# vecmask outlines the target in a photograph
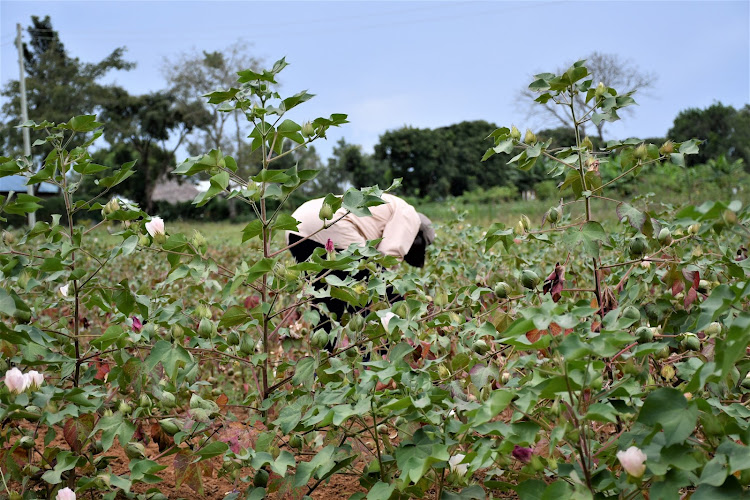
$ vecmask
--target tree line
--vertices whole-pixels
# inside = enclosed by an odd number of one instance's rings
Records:
[[[235,44],[221,51],[184,53],[163,67],[167,88],[135,96],[120,86],[102,83],[109,71],[133,69],[135,64],[127,60],[122,46],[97,63],[85,63],[69,54],[49,18],[34,17],[27,30],[31,40],[23,46],[30,120],[65,122],[75,115],[96,114],[103,123],[107,146],[95,152],[95,162],[112,168],[137,159],[137,173],[120,186],[120,194],[140,204],[150,214],[154,209],[153,190],[176,165],[176,153],[183,145],[191,156],[216,148],[234,157],[245,175],[251,175],[261,167],[258,151],[252,152],[247,137],[249,133],[235,111],[227,112],[207,103],[203,95],[220,88],[231,88],[239,69],[260,67],[260,62],[243,45]],[[324,162],[312,146],[279,159],[276,168],[288,168],[296,164],[301,168],[320,170],[320,174],[300,196],[310,197],[343,190],[350,186],[389,185],[394,178],[403,178],[401,194],[434,200],[496,186],[512,186],[519,191],[529,190],[545,176],[543,161],[527,172],[506,165],[511,155],[497,154],[484,163],[481,158],[493,141],[486,138],[498,125],[477,119],[434,129],[407,127],[383,132],[371,155],[341,138],[333,149],[332,156]],[[686,109],[677,116],[666,138],[650,138],[650,142],[696,137],[707,141],[691,160],[695,165],[723,155],[726,159],[750,161],[750,104],[738,109],[717,102],[706,109]],[[19,81],[4,84],[3,124],[0,130],[0,145],[6,157],[21,153]],[[633,85],[648,88],[655,80],[651,74],[632,79],[637,70],[615,57],[594,53],[591,57],[606,85]],[[553,148],[575,144],[574,131],[565,123],[535,133],[540,140],[553,139]],[[596,147],[604,144],[603,125],[592,131],[592,141]],[[228,216],[236,216],[238,208],[230,199]],[[283,150],[291,149],[291,144],[284,144]]]

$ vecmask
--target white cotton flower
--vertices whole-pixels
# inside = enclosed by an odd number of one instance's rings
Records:
[[[76,495],[74,491],[67,487],[58,491],[57,495],[55,496],[56,500],[76,500]]]
[[[15,367],[5,373],[4,381],[10,392],[14,393],[19,394],[25,391],[28,387],[29,379],[17,368]]]
[[[389,312],[384,315],[386,316],[381,317],[381,322],[386,331],[390,331],[388,329],[389,323],[392,318],[397,317],[394,313],[390,312]]]
[[[157,216],[158,217],[153,217],[150,221],[145,224],[145,228],[151,237],[155,237],[157,235],[165,235],[165,225],[163,219]]]
[[[44,380],[44,374],[39,372],[35,370],[31,370],[26,374],[24,376],[27,382],[27,386],[33,389],[37,389],[43,384]]]
[[[450,471],[455,473],[460,476],[464,476],[467,472],[469,464],[461,464],[465,457],[465,455],[461,454],[456,454],[449,459],[448,464],[449,462]]]
[[[65,284],[65,285],[60,286],[58,290],[61,296],[63,297],[67,297],[68,295],[69,288],[69,284]]]
[[[634,446],[632,446],[624,451],[618,451],[616,455],[624,470],[631,476],[635,478],[640,478],[644,474],[646,467],[645,462],[647,458],[646,454],[638,448]]]

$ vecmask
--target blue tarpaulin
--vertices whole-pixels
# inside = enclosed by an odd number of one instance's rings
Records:
[[[11,191],[18,193],[27,193],[27,188],[26,184],[27,178],[19,175],[14,175],[0,178],[0,193],[7,193]],[[57,186],[50,183],[44,182],[35,186],[35,194],[56,194],[60,192]]]

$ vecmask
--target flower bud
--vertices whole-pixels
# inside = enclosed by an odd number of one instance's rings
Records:
[[[735,212],[729,209],[726,209],[722,214],[722,218],[725,223],[730,226],[735,224],[737,221],[737,216]]]
[[[512,139],[516,141],[520,140],[521,136],[520,132],[516,127],[514,124],[511,129],[510,135]]]
[[[562,211],[561,207],[557,206],[559,207],[554,207],[550,208],[547,212],[547,220],[554,224],[558,222],[561,219],[562,215]]]
[[[319,212],[319,218],[322,220],[331,220],[333,217],[333,210],[332,206],[328,203],[323,203]]]
[[[690,225],[688,229],[688,234],[691,235],[695,235],[699,232],[700,228],[700,224],[699,223],[695,223],[697,224]]]
[[[191,242],[193,246],[199,249],[202,249],[206,244],[207,246],[207,241],[205,237],[198,231],[194,230],[193,236]]]
[[[583,140],[581,144],[585,148],[590,151],[593,151],[594,147],[592,142],[589,136],[586,136]]]
[[[195,314],[202,318],[206,318],[207,319],[212,317],[212,314],[210,309],[206,304],[200,303],[195,308]]]
[[[131,413],[132,409],[128,403],[124,400],[121,400],[119,404],[118,409],[122,414],[127,415]]]
[[[533,132],[529,129],[527,129],[524,138],[524,142],[527,144],[534,144],[537,142],[537,138]]]
[[[522,222],[524,230],[527,231],[530,229],[531,223],[529,217],[524,214],[522,214],[520,220]]]
[[[142,408],[147,409],[152,408],[153,404],[151,399],[146,393],[142,394],[139,400],[139,406]]]
[[[3,241],[6,245],[10,246],[15,243],[16,239],[15,235],[11,232],[7,231],[3,231],[2,236]]]
[[[102,215],[106,218],[107,216],[120,209],[119,202],[117,198],[113,198],[106,204],[102,210]]]
[[[314,135],[315,133],[315,129],[311,122],[307,120],[303,125],[301,129],[301,133],[303,137],[308,138]]]
[[[676,372],[674,367],[673,366],[668,364],[664,364],[661,368],[660,373],[663,378],[668,381],[674,378]]]
[[[606,87],[603,82],[600,81],[597,86],[595,90],[595,95],[597,98],[601,98],[605,93],[606,91]]]
[[[180,340],[184,337],[184,330],[182,326],[176,323],[171,326],[171,335],[172,339],[179,341]]]
[[[525,233],[525,229],[522,221],[519,220],[515,226],[514,227],[514,233],[517,235],[522,235]]]
[[[149,247],[151,243],[151,241],[149,237],[145,235],[141,235],[139,238],[139,244],[144,247]]]
[[[721,323],[717,322],[712,322],[705,330],[706,335],[710,337],[715,336],[721,333],[722,330]]]
[[[648,151],[647,146],[644,144],[646,143],[642,143],[634,150],[633,154],[635,158],[640,160],[644,160],[648,158]]]
[[[667,229],[666,227],[661,229],[658,235],[658,239],[659,243],[665,246],[670,246],[673,240],[670,232],[668,228]]]
[[[660,155],[661,155],[665,156],[674,152],[674,144],[671,140],[667,140],[660,148],[659,151]]]
[[[146,458],[146,451],[145,447],[142,443],[134,442],[129,442],[125,448],[125,452],[128,458],[132,460],[138,460]]]

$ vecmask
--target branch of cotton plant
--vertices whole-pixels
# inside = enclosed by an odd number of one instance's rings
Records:
[[[291,244],[287,245],[287,246],[280,249],[275,252],[269,253],[268,257],[271,258],[285,251],[290,249],[307,240],[318,233],[332,226],[339,221],[351,213],[348,209],[344,214],[339,217],[328,224],[324,224],[321,228]]]

